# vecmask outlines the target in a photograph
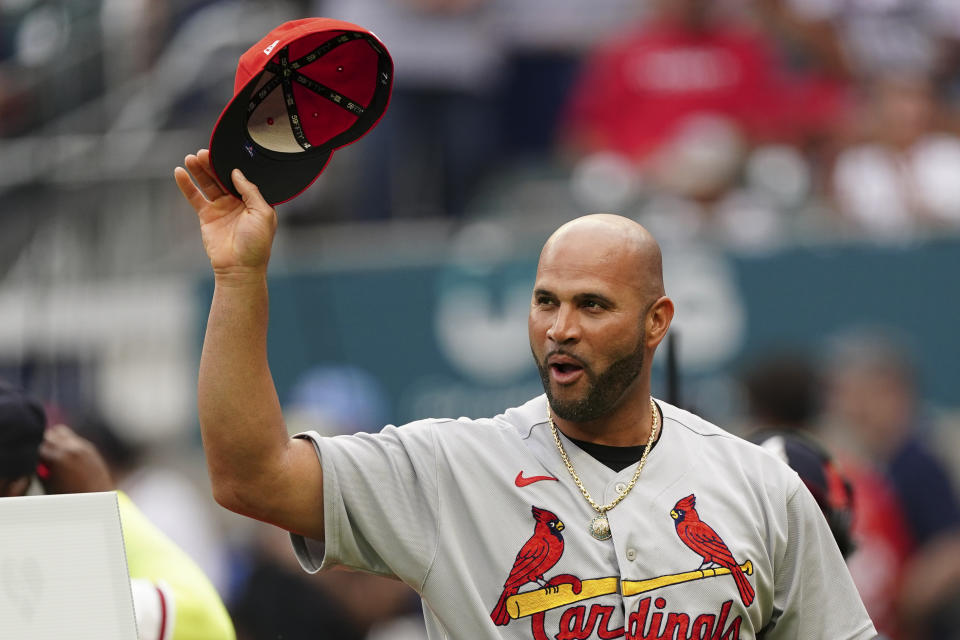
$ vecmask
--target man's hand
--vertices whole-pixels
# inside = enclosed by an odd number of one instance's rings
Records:
[[[92,444],[65,425],[59,424],[47,429],[39,449],[40,461],[47,467],[48,473],[45,478],[41,479],[47,493],[54,494],[112,491],[115,487],[105,462]]]
[[[237,272],[265,271],[270,255],[271,247],[277,226],[277,213],[262,197],[257,186],[247,180],[237,168],[232,173],[233,184],[244,200],[238,199],[222,189],[216,180],[210,162],[209,151],[202,149],[195,155],[188,155],[184,162],[186,169],[177,166],[174,174],[178,187],[198,215],[204,247],[216,275],[230,275]]]

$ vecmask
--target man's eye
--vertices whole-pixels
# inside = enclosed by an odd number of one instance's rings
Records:
[[[553,299],[548,297],[542,296],[536,298],[536,303],[539,305],[548,305],[553,304]]]

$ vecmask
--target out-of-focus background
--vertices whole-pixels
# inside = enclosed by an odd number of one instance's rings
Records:
[[[586,212],[609,211],[633,217],[651,229],[663,245],[668,292],[678,304],[673,334],[679,370],[674,385],[658,358],[654,391],[739,434],[768,426],[809,430],[831,447],[858,491],[852,571],[878,625],[894,638],[960,638],[957,481],[960,447],[960,2],[943,0],[351,0],[264,2],[232,0],[0,0],[0,374],[43,399],[54,416],[99,443],[134,502],[197,559],[226,599],[242,638],[419,638],[418,603],[406,587],[347,573],[313,578],[299,572],[282,533],[225,513],[210,498],[200,448],[194,396],[197,362],[212,284],[193,213],[171,179],[183,156],[207,145],[216,118],[230,98],[239,54],[281,22],[317,14],[349,20],[376,31],[395,57],[395,89],[388,113],[373,132],[340,152],[309,191],[279,208],[280,225],[271,270],[271,365],[292,431],[355,432],[429,416],[490,415],[541,392],[524,331],[538,248],[556,225]]]

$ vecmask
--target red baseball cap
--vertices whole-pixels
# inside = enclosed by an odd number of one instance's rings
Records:
[[[211,136],[210,155],[216,179],[225,190],[239,197],[230,177],[231,170],[238,168],[259,188],[266,201],[272,205],[292,199],[311,185],[326,166],[334,150],[354,142],[375,126],[386,110],[392,89],[393,63],[385,46],[373,33],[352,23],[326,18],[308,18],[284,23],[271,31],[240,57],[235,78],[234,96],[221,114]]]

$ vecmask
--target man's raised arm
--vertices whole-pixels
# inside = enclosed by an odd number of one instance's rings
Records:
[[[214,178],[208,151],[202,150],[196,155],[189,155],[174,174],[179,188],[198,215],[204,247],[214,272],[215,287],[203,345],[198,384],[198,404],[203,444],[215,499],[226,508],[312,538],[323,539],[322,472],[311,442],[288,437],[267,359],[268,297],[266,272],[277,224],[276,211],[265,202],[256,186],[235,169],[231,178],[243,201],[224,191]]]

